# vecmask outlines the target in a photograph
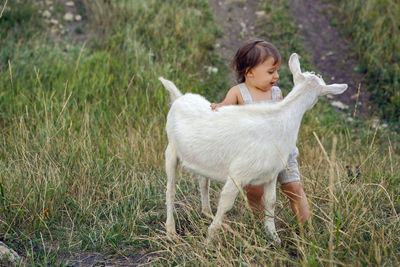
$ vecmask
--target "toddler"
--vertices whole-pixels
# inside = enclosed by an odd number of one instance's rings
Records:
[[[278,72],[281,64],[281,56],[278,50],[272,44],[262,40],[253,40],[248,42],[239,48],[232,62],[232,67],[236,73],[239,84],[231,88],[228,92],[224,100],[220,103],[211,103],[211,109],[216,111],[220,107],[226,105],[239,105],[248,104],[261,101],[278,101],[282,99],[282,93],[280,89],[276,84],[278,80],[279,76]],[[298,151],[297,147],[289,157],[288,162],[288,168],[278,174],[278,180],[281,185],[282,190],[289,199],[291,207],[299,222],[303,224],[307,221],[311,226],[311,220],[308,202],[301,183],[299,173],[297,161]],[[264,191],[264,185],[260,185],[256,186],[248,185],[246,189],[248,201],[253,211],[257,215],[261,215],[264,210],[264,202],[262,198]]]

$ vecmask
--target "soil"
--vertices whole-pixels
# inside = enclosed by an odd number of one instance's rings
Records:
[[[108,255],[103,253],[93,252],[82,252],[77,254],[73,256],[67,256],[59,262],[68,266],[78,266],[82,267],[101,266],[136,266],[149,265],[153,258],[154,257],[147,254],[143,251],[138,251],[127,257],[118,256],[114,255]]]
[[[254,0],[247,1],[245,0],[208,0],[216,23],[220,27],[223,32],[223,35],[217,39],[217,52],[228,66],[237,49],[241,46],[244,41],[256,38],[260,36],[261,29],[257,28],[257,16],[255,12],[258,10],[258,1]],[[229,82],[232,86],[236,84],[234,74],[230,72]]]
[[[351,44],[343,37],[339,33],[338,29],[331,25],[330,21],[333,14],[333,7],[318,0],[292,0],[290,7],[290,12],[293,18],[293,22],[299,27],[299,33],[304,41],[303,44],[309,55],[311,55],[313,65],[317,68],[314,71],[321,74],[327,84],[336,83],[347,83],[349,87],[344,94],[331,97],[332,101],[339,101],[350,107],[346,110],[351,114],[357,102],[357,114],[364,116],[369,115],[373,109],[372,105],[369,101],[369,94],[362,84],[363,76],[355,71],[358,65],[355,55],[351,52],[350,48]],[[259,1],[255,0],[209,0],[210,5],[217,25],[220,25],[224,34],[217,40],[217,53],[221,55],[224,61],[228,64],[236,51],[244,41],[262,36],[262,26],[257,21],[257,16],[263,15],[258,8]],[[228,80],[232,85],[235,84],[233,75],[232,73]],[[360,93],[357,100],[358,85],[361,84]]]

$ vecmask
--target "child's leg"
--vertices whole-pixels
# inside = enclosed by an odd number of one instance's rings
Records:
[[[256,186],[250,184],[246,186],[247,198],[250,206],[253,211],[254,214],[257,215],[263,216],[264,214],[265,206],[263,198],[264,190],[264,184]]]
[[[302,186],[301,182],[297,181],[293,182],[286,183],[281,185],[282,190],[289,199],[291,208],[300,223],[303,224],[307,221],[311,227],[312,224],[310,215],[310,211],[308,201]]]

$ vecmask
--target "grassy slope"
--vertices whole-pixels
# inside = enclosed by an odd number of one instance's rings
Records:
[[[184,91],[199,92],[212,99],[222,90],[226,90],[224,71],[209,75],[204,66],[219,64],[213,48],[216,31],[206,2],[191,0],[169,1],[153,0],[141,3],[137,1],[123,1],[110,5],[84,1],[86,16],[91,19],[87,29],[98,34],[85,46],[50,41],[37,18],[13,12],[5,13],[0,20],[1,45],[0,70],[0,119],[1,127],[0,148],[0,238],[10,244],[26,257],[28,263],[52,264],[67,252],[90,250],[133,256],[138,252],[153,252],[152,263],[173,264],[177,263],[215,265],[248,263],[253,264],[299,262],[306,264],[324,264],[331,256],[335,262],[348,264],[399,263],[399,220],[394,217],[400,210],[398,183],[399,143],[385,132],[375,131],[357,120],[356,125],[348,125],[343,116],[321,102],[305,116],[299,139],[300,165],[305,188],[313,207],[316,240],[311,242],[296,235],[296,225],[289,210],[286,199],[279,195],[277,207],[281,236],[284,241],[282,248],[270,249],[268,237],[262,230],[262,222],[250,216],[241,197],[227,218],[229,225],[218,244],[204,248],[204,235],[211,220],[199,214],[200,201],[195,179],[177,179],[177,227],[183,238],[175,242],[166,241],[163,233],[165,176],[163,169],[163,152],[166,142],[164,127],[169,99],[156,78],[161,75],[173,80]],[[291,24],[285,7],[288,1],[265,1],[264,9],[269,13],[267,37],[279,47],[286,61],[290,53],[295,51],[302,55],[303,67],[312,69],[295,34],[297,29]],[[291,88],[288,68],[282,67],[281,82],[283,88]],[[35,14],[37,7],[25,4],[25,9],[13,2],[12,10],[23,10],[28,14]],[[220,185],[212,184],[212,201],[215,209]],[[333,196],[328,190],[330,176],[334,178]],[[334,136],[338,139],[334,159],[332,143]],[[319,136],[323,147],[319,146],[312,132]],[[324,149],[328,151],[332,165],[328,164]],[[360,176],[353,167],[360,164]],[[333,235],[333,248],[328,245]],[[182,172],[183,177],[192,175]]]
[[[379,106],[384,118],[398,125],[398,119],[400,115],[400,25],[398,17],[400,13],[400,6],[398,1],[392,0],[373,0],[363,1],[359,0],[345,1],[330,0],[337,8],[335,12],[338,14],[338,18],[334,18],[333,23],[339,26],[344,34],[348,35],[353,41],[354,46],[353,49],[357,54],[361,61],[361,70],[366,76],[366,85],[371,92],[375,103]]]

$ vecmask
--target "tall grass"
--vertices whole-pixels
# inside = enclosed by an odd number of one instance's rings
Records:
[[[89,249],[106,250],[128,244],[142,247],[146,242],[137,238],[151,223],[163,221],[163,160],[165,115],[169,105],[167,94],[156,78],[161,75],[173,80],[181,87],[196,92],[202,90],[212,96],[222,82],[209,75],[204,67],[214,63],[212,49],[214,44],[212,19],[206,1],[176,1],[172,2],[156,1],[122,1],[110,4],[90,1],[85,1],[86,16],[89,20],[86,30],[95,34],[86,43],[78,45],[52,41],[50,36],[40,33],[41,29],[31,28],[32,20],[19,20],[18,10],[28,1],[20,4],[12,3],[10,12],[0,22],[0,29],[10,21],[16,23],[3,33],[7,38],[1,39],[2,54],[0,82],[1,158],[1,218],[0,231],[2,239],[9,240],[32,260],[47,254],[30,251],[47,247],[42,241],[59,242],[68,250]],[[38,6],[28,5],[29,12],[36,15]],[[38,32],[33,36],[26,36],[27,31]],[[21,38],[27,38],[22,42],[17,42]],[[12,33],[15,38],[9,38]]]
[[[361,71],[366,74],[366,85],[372,93],[374,103],[377,103],[385,118],[394,122],[397,122],[400,115],[400,51],[400,23],[398,17],[400,13],[400,6],[398,1],[394,0],[370,0],[366,1],[354,0],[349,1],[332,1],[338,4],[340,12],[337,12],[339,19],[335,20],[345,34],[350,36],[354,45],[353,49],[361,59]]]
[[[177,183],[176,222],[180,237],[176,242],[165,238],[165,176],[163,168],[163,153],[166,143],[164,126],[170,99],[156,78],[161,75],[174,80],[182,91],[199,92],[211,99],[227,88],[224,73],[208,74],[204,66],[219,63],[213,51],[215,27],[207,2],[190,0],[170,1],[153,1],[84,2],[85,17],[89,20],[85,32],[93,34],[85,44],[75,45],[61,41],[53,42],[46,33],[36,33],[19,42],[34,22],[28,20],[18,22],[18,30],[12,26],[6,33],[13,31],[15,38],[0,39],[0,45],[6,49],[0,63],[0,238],[24,256],[26,264],[54,265],[81,251],[93,251],[130,258],[137,263],[153,265],[241,265],[289,264],[324,265],[331,259],[339,265],[383,264],[394,265],[399,264],[399,220],[400,204],[398,184],[399,143],[382,131],[374,131],[361,123],[356,127],[342,123],[345,118],[320,102],[304,119],[299,142],[301,154],[300,165],[305,189],[312,204],[315,241],[299,234],[297,224],[289,210],[287,201],[278,190],[277,221],[283,246],[274,248],[263,230],[262,221],[249,215],[243,200],[239,197],[234,208],[227,217],[224,229],[215,243],[208,247],[204,246],[206,231],[211,219],[200,215],[200,201],[196,180],[191,174],[181,171]],[[267,13],[287,19],[283,1],[275,1],[276,8]],[[214,212],[221,184],[212,183],[211,198]],[[335,136],[338,140],[335,160],[331,158],[332,140]],[[295,27],[283,23],[288,37],[296,31]],[[330,196],[328,178],[333,173],[334,188]],[[21,6],[13,2],[9,19],[15,15],[12,10]],[[290,89],[289,75],[281,80]],[[33,14],[37,11],[35,5],[28,6]],[[333,236],[333,248],[328,245]],[[4,23],[0,18],[0,30]]]

